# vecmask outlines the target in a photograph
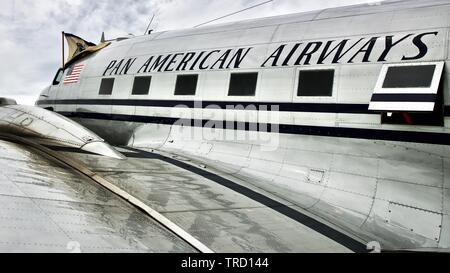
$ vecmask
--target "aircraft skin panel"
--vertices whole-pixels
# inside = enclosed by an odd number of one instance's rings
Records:
[[[64,168],[49,161],[22,146],[0,140],[0,218],[1,222],[0,233],[0,251],[9,253],[14,252],[60,252],[64,253],[73,252],[189,252],[196,252],[193,248],[160,225],[143,214],[138,210],[100,186],[68,169]]]

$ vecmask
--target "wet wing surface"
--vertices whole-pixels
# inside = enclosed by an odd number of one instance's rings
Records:
[[[196,252],[192,247],[139,210],[90,180],[51,162],[31,152],[25,147],[0,140],[0,252],[70,252],[74,251],[91,252]]]
[[[161,156],[143,151],[133,150],[124,151],[128,157],[126,161],[118,161],[87,154],[80,154],[76,156],[94,171],[137,198],[169,219],[192,235],[215,252],[338,252],[363,251],[364,245],[350,240],[349,245],[354,248],[344,246],[336,236],[346,236],[332,230],[335,236],[330,236],[330,232],[325,225],[314,224],[310,227],[282,210],[287,211],[291,209],[290,204],[282,201],[268,198],[268,202],[261,202],[265,197],[256,193],[248,196],[238,190],[239,186],[222,185],[216,181],[217,177],[200,174],[169,160],[163,160]],[[314,230],[315,226],[322,230]]]
[[[125,148],[121,150],[129,157],[123,161],[63,149],[58,152],[82,161],[93,171],[162,214],[215,252],[338,252],[363,251],[364,246],[351,238],[295,210],[293,205],[288,202],[233,182],[204,169],[191,166],[178,159],[144,151]],[[191,246],[140,211],[96,183],[73,172],[48,161],[18,145],[0,141],[0,220],[0,251],[13,252],[69,252],[79,246],[86,252],[196,252]]]

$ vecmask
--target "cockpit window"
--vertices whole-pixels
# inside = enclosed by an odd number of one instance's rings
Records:
[[[431,85],[433,80],[433,76],[436,69],[436,65],[422,65],[420,66],[397,66],[389,67],[383,84],[383,88],[429,88]]]
[[[53,85],[59,85],[59,84],[62,80],[64,73],[63,69],[59,69],[56,74],[53,82]]]

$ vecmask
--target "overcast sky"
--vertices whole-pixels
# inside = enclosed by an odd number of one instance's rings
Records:
[[[95,0],[0,0],[0,97],[11,97],[24,104],[33,104],[42,89],[48,86],[61,63],[61,30],[75,34],[95,43],[99,42],[103,30],[107,39],[113,38],[130,33],[142,36],[154,12],[156,17],[152,28],[158,31],[190,27],[259,3],[265,0]],[[377,0],[275,0],[271,3],[219,21],[219,23],[300,12],[347,5],[372,2],[377,2]]]

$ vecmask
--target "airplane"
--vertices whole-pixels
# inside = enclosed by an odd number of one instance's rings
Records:
[[[195,238],[189,238],[208,251],[281,252],[364,252],[376,245],[384,251],[415,251],[448,252],[450,248],[450,91],[448,70],[450,0],[394,0],[381,2],[171,31],[153,32],[143,36],[130,36],[94,45],[74,36],[82,45],[57,72],[51,85],[43,90],[35,106],[21,106],[8,99],[0,100],[0,131],[5,139],[25,145],[36,142],[55,157],[75,155],[89,168],[119,172],[115,186],[138,196],[138,201],[155,210],[165,211],[163,199],[174,191],[183,190],[172,213],[162,214]],[[155,192],[139,181],[154,174],[169,166],[171,170]],[[217,205],[216,210],[229,209],[234,212],[203,215],[201,211],[212,209],[205,203],[211,201]],[[239,212],[225,204],[245,197],[246,203]],[[205,199],[205,189],[215,183],[214,194]],[[2,149],[14,149],[6,142],[0,142]],[[230,198],[217,201],[221,194]],[[258,234],[264,228],[271,232]],[[181,210],[189,213],[176,216]],[[232,232],[239,225],[240,232]]]

